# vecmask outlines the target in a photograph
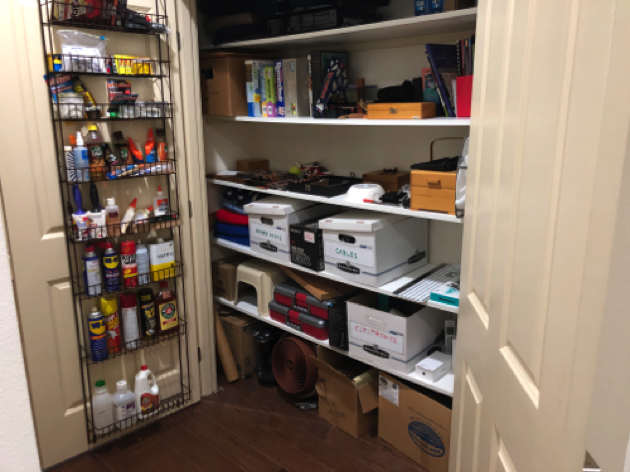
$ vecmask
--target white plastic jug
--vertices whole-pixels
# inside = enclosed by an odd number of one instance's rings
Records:
[[[139,418],[145,418],[155,415],[159,410],[159,389],[154,374],[148,369],[146,365],[142,365],[139,373],[135,375],[135,384],[136,406]]]
[[[114,419],[113,418],[113,407],[112,396],[108,392],[104,380],[98,380],[95,385],[95,393],[92,398],[93,418],[95,431],[98,436],[110,432],[113,428]]]
[[[116,383],[117,388],[116,392],[112,397],[114,412],[114,419],[120,429],[124,429],[136,423],[136,397],[132,391],[128,390],[126,380],[121,380]]]

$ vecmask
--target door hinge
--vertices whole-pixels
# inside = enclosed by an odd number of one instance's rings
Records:
[[[200,364],[202,361],[202,351],[200,347],[198,347],[198,360]]]
[[[192,219],[193,215],[192,206],[192,204],[190,200],[188,201],[189,211],[189,219]]]
[[[178,48],[178,52],[181,51],[181,42],[180,33],[179,30],[176,34]]]

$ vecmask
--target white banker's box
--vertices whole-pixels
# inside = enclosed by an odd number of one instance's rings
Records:
[[[427,263],[427,220],[396,215],[384,214],[361,210],[353,210],[320,220],[319,225],[323,232],[326,271],[353,281],[373,286],[380,286],[424,265]]]
[[[285,262],[290,262],[290,238],[289,225],[298,223],[332,214],[338,209],[333,206],[313,203],[305,200],[294,200],[281,197],[270,197],[243,206],[249,218],[249,228],[251,249],[255,252],[272,257]]]
[[[395,314],[378,310],[378,294],[370,292],[365,292],[347,301],[349,342],[349,355],[354,358],[367,360],[381,367],[404,373],[410,373],[417,363],[426,356],[428,351],[443,330],[445,320],[448,314],[440,310],[389,297],[390,308],[401,314]]]

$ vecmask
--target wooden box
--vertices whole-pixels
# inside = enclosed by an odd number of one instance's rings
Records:
[[[368,104],[368,108],[367,119],[419,119],[432,118],[436,116],[436,104],[432,102],[417,102],[415,103],[384,103]]]
[[[410,209],[415,210],[420,210],[435,211],[455,215],[455,207],[456,171],[446,172],[442,172],[418,170],[412,170],[410,182],[411,188],[411,194]]]
[[[269,161],[266,159],[245,159],[243,160],[237,160],[237,171],[242,172],[261,171],[265,171],[269,170]]]
[[[221,52],[200,54],[200,69],[202,80],[202,98],[203,114],[214,116],[224,116],[231,117],[248,115],[246,88],[246,69],[244,60],[251,59],[251,55]]]
[[[363,174],[363,183],[372,183],[381,185],[386,192],[396,192],[403,186],[410,183],[410,174],[408,171],[386,172],[383,169],[378,171],[370,172]]]

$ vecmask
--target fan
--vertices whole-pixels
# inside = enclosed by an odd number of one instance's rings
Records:
[[[311,359],[316,353],[312,344],[292,336],[285,336],[276,343],[272,353],[272,367],[275,378],[280,388],[288,394],[303,398],[313,395],[314,390],[317,379],[317,368]]]

